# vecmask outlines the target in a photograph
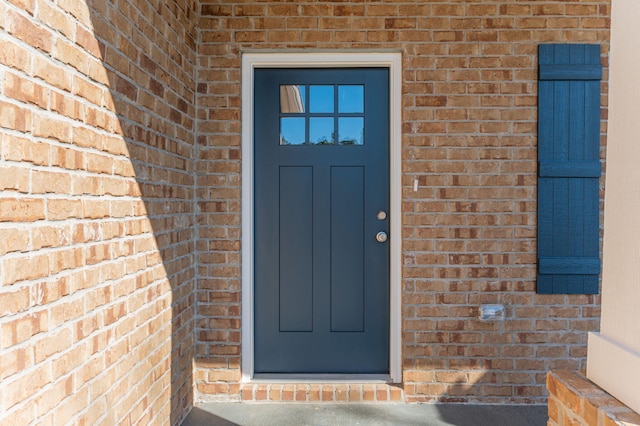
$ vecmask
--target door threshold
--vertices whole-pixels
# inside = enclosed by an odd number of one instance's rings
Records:
[[[378,384],[387,384],[392,383],[389,374],[274,374],[271,373],[267,374],[256,374],[248,382],[255,383],[311,383],[334,384],[363,383]]]
[[[390,376],[383,374],[260,374],[248,383],[243,383],[240,388],[240,401],[249,403],[253,402],[262,403],[273,402],[277,403],[288,402],[303,403],[307,402],[318,403],[405,403],[403,384],[389,383]]]

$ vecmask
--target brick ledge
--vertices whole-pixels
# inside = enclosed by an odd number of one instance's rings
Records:
[[[549,372],[547,376],[547,388],[549,392],[548,412],[549,416],[548,426],[611,426],[615,425],[628,426],[640,426],[640,415],[607,393],[585,377],[582,372],[558,370]]]

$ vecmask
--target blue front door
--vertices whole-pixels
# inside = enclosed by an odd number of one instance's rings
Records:
[[[255,69],[254,116],[255,200],[255,337],[254,372],[261,373],[389,373],[389,244],[386,238],[389,228],[389,69],[349,69]]]

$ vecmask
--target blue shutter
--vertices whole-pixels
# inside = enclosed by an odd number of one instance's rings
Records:
[[[600,81],[602,77],[602,68],[600,64],[600,47],[596,45],[574,44],[544,44],[539,46],[538,125],[538,293],[585,294],[598,294],[600,266],[599,254],[599,180],[601,169],[599,160],[600,142]]]

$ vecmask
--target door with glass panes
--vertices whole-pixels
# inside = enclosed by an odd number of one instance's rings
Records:
[[[389,372],[389,113],[389,71],[385,68],[350,68],[346,69],[256,69],[254,76],[254,268],[254,373],[274,373],[385,374]]]

